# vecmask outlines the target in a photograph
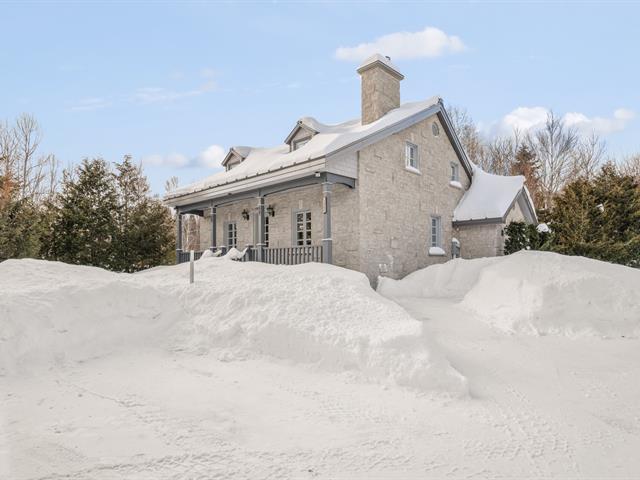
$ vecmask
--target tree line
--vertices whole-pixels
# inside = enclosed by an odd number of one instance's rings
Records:
[[[61,170],[55,155],[39,153],[42,134],[38,122],[31,115],[22,115],[12,124],[0,122],[0,261],[10,258],[38,258],[106,268],[115,271],[131,272],[174,261],[174,221],[170,209],[164,206],[159,198],[151,196],[149,186],[141,167],[133,163],[130,156],[125,156],[121,162],[110,164],[101,158],[85,159],[79,165]]]
[[[544,125],[532,132],[523,133],[515,130],[509,135],[486,140],[465,110],[453,107],[449,110],[453,123],[471,160],[485,171],[498,174],[522,175],[536,206],[539,220],[546,223],[543,228],[514,221],[505,228],[505,254],[523,249],[548,250],[570,255],[579,255],[640,268],[640,153],[617,162],[607,152],[606,143],[595,134],[581,135],[579,131],[566,125],[562,119],[550,112]]]

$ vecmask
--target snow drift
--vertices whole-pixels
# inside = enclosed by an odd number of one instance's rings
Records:
[[[100,269],[33,260],[6,261],[0,264],[0,373],[87,360],[125,349],[159,348],[191,354],[213,353],[222,359],[232,361],[263,354],[298,363],[312,363],[325,370],[355,372],[358,376],[377,381],[388,381],[425,391],[437,390],[458,394],[466,393],[466,381],[424,336],[421,323],[410,317],[402,308],[372,291],[364,274],[316,263],[290,267],[234,262],[224,258],[207,257],[196,262],[196,283],[188,284],[188,264],[158,268],[132,275],[111,273]]]
[[[458,259],[442,264],[431,266],[409,275],[400,281],[384,278],[380,279],[378,292],[387,297],[449,298],[459,302],[459,306],[476,314],[490,324],[504,331],[543,335],[551,334],[572,336],[581,335],[595,335],[605,337],[637,337],[640,333],[640,270],[581,257],[572,257],[546,252],[529,252],[523,251],[509,256],[468,260]]]
[[[181,310],[174,301],[155,288],[135,281],[132,275],[112,273],[98,268],[68,265],[63,263],[25,259],[21,260],[8,260],[0,263],[0,373],[24,367],[31,368],[39,364],[63,364],[69,361],[80,361],[104,355],[134,345],[144,346],[151,334],[164,331],[181,316]]]

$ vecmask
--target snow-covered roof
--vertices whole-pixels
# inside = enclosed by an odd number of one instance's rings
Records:
[[[505,216],[517,197],[522,193],[526,194],[527,202],[531,202],[524,186],[525,176],[502,176],[488,173],[474,165],[473,179],[470,187],[462,198],[454,211],[453,222],[459,222],[501,218]]]
[[[441,100],[439,96],[435,96],[423,101],[406,103],[397,108],[390,111],[379,119],[363,126],[360,118],[334,125],[324,124],[311,117],[304,117],[301,121],[318,132],[310,141],[303,146],[293,151],[285,144],[267,148],[244,147],[243,153],[247,153],[243,162],[229,171],[222,171],[191,184],[177,189],[168,194],[166,198],[174,198],[269,172],[310,160],[325,157],[343,148],[405,120],[438,104]]]

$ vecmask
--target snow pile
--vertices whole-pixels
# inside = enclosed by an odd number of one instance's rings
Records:
[[[100,269],[33,260],[6,261],[0,264],[0,373],[82,361],[126,350],[137,352],[145,348],[199,355],[211,352],[224,360],[240,360],[258,355],[266,355],[298,363],[312,363],[325,370],[340,372],[348,371],[366,379],[393,383],[425,391],[437,390],[462,395],[466,393],[466,381],[425,337],[421,323],[409,316],[402,308],[372,291],[365,276],[359,273],[321,264],[309,264],[291,267],[231,261],[227,258],[206,257],[195,264],[195,283],[191,286],[188,280],[189,264],[158,268],[132,275],[111,273]]]
[[[99,268],[68,265],[63,263],[34,260],[8,260],[0,264],[0,373],[43,364],[63,364],[70,361],[80,361],[105,355],[121,348],[145,345],[151,335],[160,334],[181,317],[182,312],[173,299],[167,297],[155,288],[136,281],[131,275],[108,272]]]
[[[336,267],[314,263],[295,266],[274,266],[253,262],[241,263],[222,258],[209,258],[197,264],[195,285],[188,287],[185,283],[186,265],[144,272],[137,275],[146,282],[167,290],[181,301],[191,321],[182,323],[175,333],[180,348],[201,353],[223,347],[222,357],[233,361],[257,353],[301,363],[313,363],[324,369],[332,371],[354,371],[369,379],[388,380],[401,385],[422,390],[438,390],[462,394],[466,393],[466,381],[425,337],[421,323],[412,318],[399,306],[375,293],[363,274]]]
[[[458,259],[418,271],[399,281],[380,279],[378,291],[388,297],[411,296],[429,298],[450,298],[459,302],[459,306],[476,314],[490,324],[504,331],[538,335],[593,335],[605,337],[636,337],[640,335],[640,270],[579,257],[572,257],[546,252],[527,252],[523,251],[509,256],[471,260]]]

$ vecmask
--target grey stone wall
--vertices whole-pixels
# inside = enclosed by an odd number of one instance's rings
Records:
[[[272,205],[276,215],[269,217],[269,247],[289,247],[294,245],[294,213],[301,210],[310,210],[312,218],[312,244],[321,246],[323,237],[322,185],[315,185],[272,195],[265,197],[265,207]],[[356,190],[342,185],[333,185],[332,202],[332,237],[334,242],[333,253],[334,264],[354,269],[358,268],[358,211],[359,205]],[[248,244],[254,244],[254,233],[255,223],[253,217],[256,213],[257,199],[251,199],[217,208],[217,246],[225,245],[223,228],[226,222],[236,221],[238,235],[238,248],[242,249]],[[201,248],[208,248],[211,244],[211,221],[210,212],[206,211],[201,223],[200,234]],[[241,214],[245,208],[251,215],[250,221],[244,220]]]
[[[518,203],[516,201],[507,214],[505,223],[487,224],[483,225],[481,224],[461,226],[454,229],[454,236],[461,242],[461,257],[469,259],[485,257],[500,256],[504,254],[504,243],[505,239],[503,231],[506,225],[512,221],[526,221],[525,217]]]
[[[365,125],[379,119],[389,111],[400,106],[400,87],[399,80],[381,67],[374,67],[366,70],[361,73],[361,106],[362,124]]]
[[[398,278],[431,264],[444,262],[451,258],[452,212],[470,183],[436,115],[435,115],[360,151],[358,183],[360,209],[359,213],[360,265],[358,269],[366,274],[373,283],[381,275]],[[440,217],[442,228],[442,246],[445,256],[429,256],[430,223],[432,214]],[[408,141],[418,146],[419,156],[419,173],[408,170],[405,165],[405,146]],[[459,165],[461,189],[450,186],[450,166],[452,162]],[[434,136],[431,126],[435,121],[441,134]]]
[[[478,224],[474,225],[461,226],[454,229],[454,235],[460,242],[460,253],[462,258],[469,259],[502,255],[503,251],[503,240],[501,235],[503,224]]]

